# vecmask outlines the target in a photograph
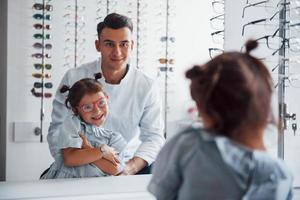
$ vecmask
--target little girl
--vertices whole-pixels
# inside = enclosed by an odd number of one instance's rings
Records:
[[[41,179],[68,178],[95,177],[119,174],[122,170],[123,166],[118,157],[117,152],[122,152],[127,144],[125,140],[120,134],[101,128],[108,114],[108,106],[107,104],[108,98],[97,79],[101,78],[101,74],[96,74],[95,79],[85,78],[78,81],[70,88],[64,84],[60,90],[63,93],[69,90],[65,103],[66,107],[72,110],[73,114],[67,117],[63,123],[60,130],[56,148],[55,161],[50,167],[49,171],[42,175]],[[122,157],[122,153],[118,156]]]

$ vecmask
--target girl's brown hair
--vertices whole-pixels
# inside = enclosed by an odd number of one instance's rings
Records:
[[[69,92],[65,101],[65,103],[66,107],[73,110],[76,115],[77,111],[77,108],[76,108],[79,104],[82,98],[87,94],[92,94],[100,92],[103,92],[103,89],[101,85],[97,80],[101,78],[101,73],[98,73],[94,75],[96,79],[88,78],[84,78],[74,83],[72,87],[66,86],[68,85],[63,85],[60,90],[61,93],[65,93],[66,91],[70,91]]]
[[[258,46],[257,41],[251,40],[246,43],[246,53],[234,52],[230,52],[224,53],[214,58],[202,66],[195,66],[186,72],[186,77],[191,80],[191,97],[196,101],[199,111],[206,116],[210,118],[213,124],[210,128],[221,134],[231,137],[244,127],[254,128],[260,128],[265,127],[270,119],[274,119],[271,113],[271,100],[273,84],[270,74],[266,66],[258,59],[250,55],[250,52]]]

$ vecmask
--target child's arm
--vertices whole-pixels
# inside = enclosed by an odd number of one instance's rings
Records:
[[[119,171],[117,162],[113,162],[104,158],[102,153],[99,148],[93,148],[85,137],[81,135],[82,141],[83,139],[82,147],[81,149],[77,148],[68,148],[62,149],[63,154],[64,164],[67,166],[78,166],[91,163],[95,164],[98,168],[107,173],[111,175],[115,175],[119,173]]]
[[[111,162],[103,158],[104,159],[100,159],[92,163],[95,165],[104,172],[111,175],[116,175],[120,173],[119,166],[118,168],[119,164],[116,166]]]
[[[91,163],[102,158],[102,152],[97,148],[88,148],[84,149],[74,148],[64,148],[66,149],[62,149],[63,158],[64,160],[64,164],[67,166],[78,166]]]

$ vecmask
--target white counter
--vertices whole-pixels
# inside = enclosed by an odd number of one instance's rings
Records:
[[[97,178],[66,179],[44,180],[16,182],[0,182],[0,199],[55,199],[62,200],[60,199],[76,200],[93,199],[110,200],[108,199],[119,200],[153,200],[155,199],[146,189],[152,175],[137,175],[135,176],[105,177]]]

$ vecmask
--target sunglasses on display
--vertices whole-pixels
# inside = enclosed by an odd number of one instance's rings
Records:
[[[44,55],[41,53],[34,53],[36,54],[32,54],[32,57],[40,59],[43,58],[51,58],[51,55],[49,54],[44,54]]]
[[[32,87],[31,92],[35,97],[40,97],[51,98],[52,97],[52,93],[46,93],[36,92],[34,87],[33,89]]]
[[[34,48],[39,49],[45,48],[46,49],[52,49],[52,44],[46,43],[48,44],[44,44],[44,47],[42,43],[37,43],[39,42],[33,44],[33,46]]]
[[[39,70],[43,68],[48,69],[46,70],[50,70],[52,67],[52,65],[50,64],[43,64],[35,63],[34,65],[35,69]]]
[[[40,82],[34,82],[34,88],[42,88],[43,86],[43,84]],[[53,84],[50,82],[46,82],[48,83],[44,83],[44,86],[44,87],[49,89],[53,87]]]
[[[52,11],[53,10],[53,6],[49,4],[44,5],[44,4],[39,3],[35,3],[33,6],[34,9],[39,10],[43,10]]]
[[[172,59],[161,58],[157,60],[161,63],[159,64],[165,64],[169,63],[170,64],[174,64],[175,62],[175,60],[173,59]]]
[[[162,42],[166,42],[169,38],[170,41],[174,43],[176,39],[174,38],[176,37],[169,37],[163,36],[165,37],[161,37],[160,40]]]
[[[44,19],[45,20],[51,20],[51,16],[48,14],[49,15],[44,15],[37,13],[38,14],[34,14],[33,17],[35,19],[40,20]]]
[[[87,113],[92,112],[95,108],[96,106],[101,109],[105,108],[105,107],[107,104],[107,102],[105,98],[101,98],[97,100],[88,104],[85,104],[78,106],[83,112]]]
[[[38,30],[43,29],[51,30],[49,29],[51,28],[49,24],[45,25],[44,25],[37,23],[33,25],[34,28]]]
[[[173,72],[174,70],[174,68],[172,67],[159,67],[159,70],[162,72],[168,72],[166,71]]]
[[[51,37],[51,35],[49,34],[45,34],[45,35],[38,33],[37,33],[32,36],[36,39],[50,39]]]
[[[31,75],[35,78],[51,78],[51,75],[49,74],[35,73],[34,73]]]

